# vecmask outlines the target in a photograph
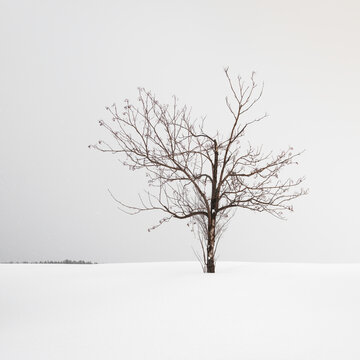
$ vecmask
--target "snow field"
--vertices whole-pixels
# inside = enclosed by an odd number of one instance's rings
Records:
[[[305,360],[360,359],[360,265],[316,264],[287,264],[218,262],[217,274],[202,274],[199,264],[187,262],[161,263],[82,265],[0,265],[0,360],[106,359],[143,360],[229,360],[233,359],[256,360]]]

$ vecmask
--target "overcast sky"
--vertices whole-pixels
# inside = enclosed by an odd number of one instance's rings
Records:
[[[118,210],[107,189],[123,200],[136,203],[137,195],[144,188],[141,176],[122,167],[114,156],[87,149],[88,145],[107,137],[97,120],[108,118],[104,107],[115,102],[121,105],[125,98],[136,99],[136,88],[141,85],[154,92],[166,104],[175,93],[182,103],[193,107],[193,116],[207,116],[208,128],[229,131],[231,119],[223,99],[228,93],[223,67],[228,65],[232,74],[247,77],[255,70],[259,81],[265,81],[265,92],[257,114],[267,111],[271,116],[255,127],[249,135],[252,142],[276,150],[292,146],[297,150],[307,149],[294,173],[305,176],[311,194],[294,202],[294,211],[285,222],[266,215],[238,210],[219,248],[220,260],[360,262],[359,211],[359,92],[360,82],[359,1],[187,1],[20,1],[0,1],[0,261],[82,259],[100,262],[195,260],[190,246],[198,246],[184,222],[173,221],[150,233],[146,229],[158,221],[160,213],[129,216]]]

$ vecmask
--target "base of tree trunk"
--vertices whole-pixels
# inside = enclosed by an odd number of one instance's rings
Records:
[[[206,272],[209,273],[215,273],[215,265],[214,260],[208,260],[208,262],[206,266]]]

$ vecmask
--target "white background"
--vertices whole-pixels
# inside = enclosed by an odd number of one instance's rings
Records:
[[[83,259],[101,262],[129,261],[194,260],[191,246],[197,246],[184,222],[172,222],[151,233],[146,230],[160,218],[155,213],[131,218],[119,211],[107,192],[108,187],[120,198],[129,202],[137,200],[137,193],[144,189],[141,174],[128,173],[113,156],[89,150],[86,146],[107,137],[96,121],[108,117],[104,107],[127,98],[136,100],[136,87],[142,86],[154,91],[165,104],[175,94],[193,109],[194,116],[207,115],[209,129],[228,130],[231,118],[226,111],[224,98],[228,91],[222,68],[228,64],[233,75],[249,76],[254,69],[259,80],[265,82],[265,92],[257,114],[266,111],[272,116],[249,133],[250,141],[277,150],[292,145],[298,150],[307,149],[294,173],[306,176],[310,194],[294,203],[294,212],[285,223],[268,215],[238,211],[220,246],[220,260],[352,262],[360,260],[359,230],[357,225],[359,197],[358,184],[358,141],[360,132],[358,102],[360,73],[359,26],[358,16],[360,8],[358,1],[156,1],[0,1],[0,261]]]

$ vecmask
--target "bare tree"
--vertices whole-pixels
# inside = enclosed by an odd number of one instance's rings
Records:
[[[139,195],[140,201],[138,206],[130,206],[114,198],[125,212],[132,214],[153,210],[162,211],[164,215],[158,224],[148,230],[154,229],[173,218],[180,219],[188,219],[188,225],[197,230],[202,250],[202,256],[197,256],[203,264],[204,272],[215,273],[216,251],[218,242],[236,208],[243,208],[259,212],[265,212],[284,220],[284,211],[293,210],[290,201],[306,193],[306,189],[298,188],[304,178],[279,180],[279,174],[284,167],[296,163],[296,158],[302,153],[293,153],[292,147],[273,155],[273,152],[265,153],[259,148],[243,143],[242,139],[248,129],[265,118],[266,114],[252,120],[243,122],[244,115],[260,100],[264,86],[258,87],[253,74],[247,83],[239,77],[233,82],[226,68],[225,73],[230,88],[231,98],[226,97],[226,105],[232,117],[231,127],[228,134],[222,135],[218,132],[211,137],[204,131],[204,121],[191,120],[187,106],[179,107],[175,96],[171,105],[160,104],[154,95],[142,88],[138,89],[138,106],[134,106],[126,99],[124,109],[119,110],[115,104],[107,108],[113,120],[99,122],[112,136],[112,143],[101,141],[91,147],[101,151],[121,155],[121,162],[132,170],[144,169],[148,178],[149,189],[143,196]]]

